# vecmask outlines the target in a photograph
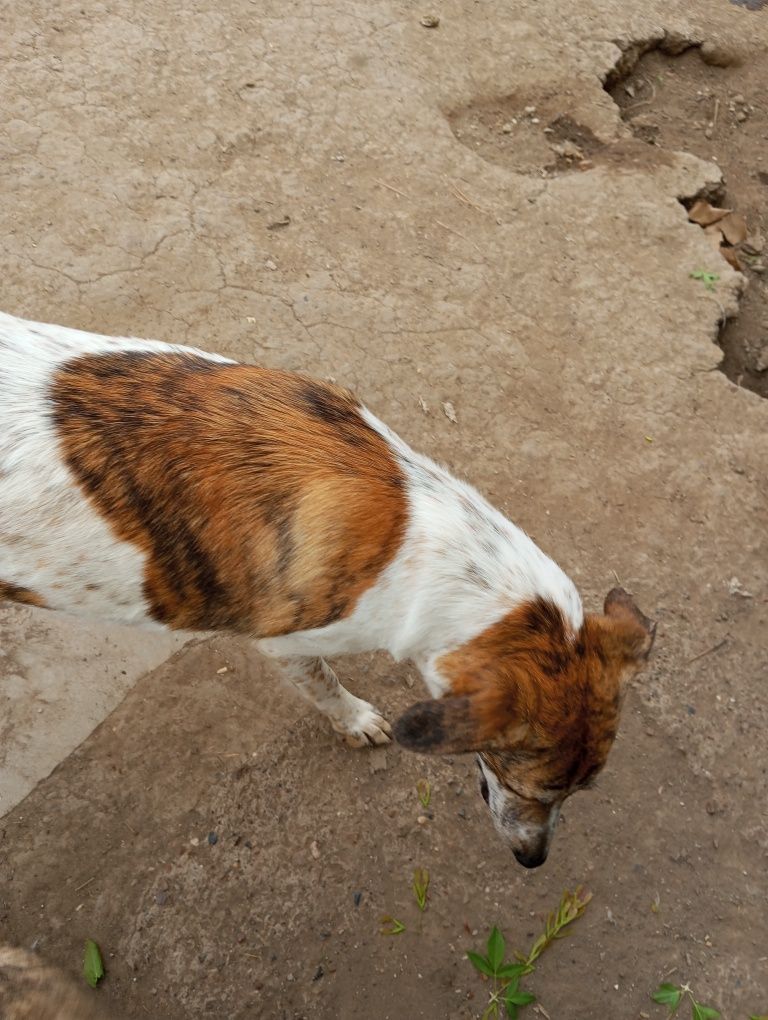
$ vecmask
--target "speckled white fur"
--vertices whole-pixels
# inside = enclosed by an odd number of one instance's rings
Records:
[[[63,461],[50,414],[49,388],[55,371],[69,359],[84,354],[112,351],[171,351],[179,349],[165,343],[124,338],[114,339],[56,326],[28,322],[0,312],[0,580],[28,588],[43,597],[47,605],[81,615],[156,628],[143,594],[144,554],[133,545],[116,538],[108,522],[92,508]],[[200,355],[219,362],[225,359],[198,351]]]

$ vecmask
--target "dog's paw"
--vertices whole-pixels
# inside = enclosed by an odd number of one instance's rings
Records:
[[[390,725],[371,704],[355,697],[353,703],[349,705],[343,716],[332,719],[333,728],[344,740],[347,745],[354,748],[359,748],[385,744],[391,742],[391,729]]]

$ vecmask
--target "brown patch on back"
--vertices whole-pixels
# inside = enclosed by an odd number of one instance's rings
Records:
[[[542,599],[519,606],[472,641],[439,660],[438,667],[450,680],[451,694],[468,697],[476,724],[474,744],[503,784],[529,797],[549,792],[554,798],[590,781],[605,762],[617,730],[621,702],[620,681],[633,664],[635,634],[632,623],[603,616],[588,616],[578,634],[569,634],[559,609]]]
[[[44,599],[39,595],[30,589],[16,585],[12,583],[0,580],[0,601],[8,600],[23,604],[34,606],[41,608],[47,608]]]
[[[362,418],[357,401],[347,391],[288,373],[220,363],[185,353],[118,352],[75,359],[58,371],[52,390],[54,417],[67,463],[87,495],[121,539],[137,544],[147,555],[145,593],[155,618],[171,627],[199,629],[227,628],[267,636],[324,626],[349,614],[359,598],[395,555],[405,533],[406,509],[403,476],[385,440]]]

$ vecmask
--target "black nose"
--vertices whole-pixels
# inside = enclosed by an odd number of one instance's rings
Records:
[[[527,869],[533,869],[539,867],[546,861],[548,854],[548,848],[535,848],[532,850],[515,850],[514,854],[518,862]]]

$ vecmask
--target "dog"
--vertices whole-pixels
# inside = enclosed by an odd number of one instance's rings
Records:
[[[594,781],[614,740],[626,682],[646,664],[656,630],[623,589],[609,591],[602,614],[585,614],[574,584],[530,539],[472,488],[412,449],[345,389],[299,375],[242,364],[201,350],[154,341],[106,337],[0,314],[0,599],[145,627],[236,632],[254,639],[259,652],[278,661],[297,689],[354,746],[388,743],[392,735],[407,749],[430,754],[476,753],[481,789],[497,830],[523,866],[532,868],[544,863],[564,798]],[[411,659],[420,670],[430,696],[409,708],[391,727],[375,707],[345,690],[325,659],[332,655],[386,649],[396,660]]]

